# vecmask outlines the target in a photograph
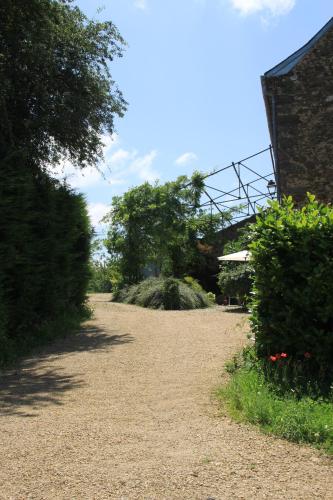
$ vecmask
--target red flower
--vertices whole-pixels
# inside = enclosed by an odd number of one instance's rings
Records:
[[[304,353],[304,357],[308,359],[309,357],[310,359],[312,355],[310,354],[312,353],[306,352]]]
[[[275,353],[275,356],[277,360],[281,359],[281,354],[277,353],[276,355]]]
[[[281,353],[281,358],[287,358],[288,357],[287,353]]]
[[[276,356],[272,356],[272,355],[268,358],[273,362],[275,362],[277,360]]]

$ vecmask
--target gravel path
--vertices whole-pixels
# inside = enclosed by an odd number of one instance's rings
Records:
[[[26,360],[17,370],[4,374],[0,389],[1,414],[0,499],[203,499],[333,499],[333,461],[311,449],[262,435],[253,428],[241,426],[218,414],[218,409],[211,395],[213,389],[221,380],[224,363],[245,341],[246,318],[241,314],[224,312],[220,309],[180,312],[153,311],[107,302],[108,296],[93,295],[96,319],[89,322],[82,333],[53,345],[40,355]]]

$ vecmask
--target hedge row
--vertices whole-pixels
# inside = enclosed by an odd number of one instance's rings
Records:
[[[254,271],[252,326],[255,333],[257,354],[262,358],[267,359],[269,364],[279,366],[281,370],[286,364],[286,369],[295,371],[306,380],[312,377],[327,382],[332,378],[333,340],[333,207],[318,203],[311,194],[308,203],[302,209],[295,209],[291,198],[287,198],[281,206],[275,201],[267,211],[257,218],[256,224],[252,226],[252,243],[250,247]]]
[[[12,164],[1,165],[0,172],[0,364],[6,363],[32,346],[57,333],[56,329],[64,327],[82,314],[84,307],[86,289],[89,276],[88,267],[90,236],[90,227],[84,199],[39,170],[16,165]]]

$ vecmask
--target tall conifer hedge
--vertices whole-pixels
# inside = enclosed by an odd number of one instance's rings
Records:
[[[0,168],[0,359],[0,364],[6,363],[12,358],[46,339],[61,333],[64,329],[69,328],[82,316],[88,279],[88,267],[90,236],[90,227],[85,202],[82,196],[55,181],[39,169],[34,170],[12,162]]]

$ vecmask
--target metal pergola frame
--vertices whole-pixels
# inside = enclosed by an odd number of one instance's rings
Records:
[[[267,200],[277,199],[276,182],[276,171],[272,146],[269,147],[238,161],[221,168],[216,169],[209,173],[203,176],[204,184],[204,198],[199,208],[210,208],[211,212],[223,214],[223,210],[234,209],[231,222],[257,214],[259,210],[265,207]],[[207,184],[206,180],[224,172],[230,170],[236,182],[236,186],[232,189],[228,191],[218,187]],[[247,163],[253,159],[267,154],[271,167],[269,174],[261,173],[259,168],[252,168]],[[251,176],[250,180],[244,180],[244,173]],[[261,181],[260,189],[254,185]]]

